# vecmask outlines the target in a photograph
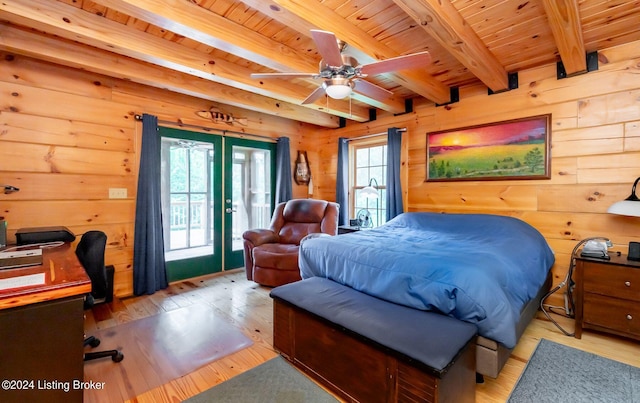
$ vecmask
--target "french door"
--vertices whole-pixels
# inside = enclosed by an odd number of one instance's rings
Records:
[[[224,211],[225,221],[224,264],[226,270],[244,266],[242,233],[248,229],[261,228],[268,228],[274,207],[275,165],[275,144],[236,138],[225,138],[225,190]]]
[[[273,160],[275,146],[271,144],[161,127],[162,145],[162,166],[161,173],[163,233],[169,282],[243,266],[242,232],[250,228],[261,228],[268,225],[273,206]]]

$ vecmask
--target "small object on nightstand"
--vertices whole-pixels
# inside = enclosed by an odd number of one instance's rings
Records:
[[[356,220],[358,221],[358,226],[362,228],[367,228],[372,227],[372,222],[371,213],[366,209],[363,209],[359,210],[356,216]]]
[[[607,251],[609,247],[613,246],[610,240],[602,238],[603,239],[592,239],[588,240],[581,251],[580,256],[584,257],[588,257],[609,260],[610,258]]]
[[[636,242],[630,242],[629,245],[629,249],[627,259],[629,260],[636,261],[640,261],[640,243]]]
[[[359,226],[348,225],[344,225],[342,226],[338,226],[338,235],[345,234],[349,233],[354,232],[360,231],[361,227]]]

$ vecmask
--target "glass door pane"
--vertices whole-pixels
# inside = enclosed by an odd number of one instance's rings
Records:
[[[162,140],[162,161],[161,174],[163,230],[168,276],[170,281],[216,272],[222,269],[221,236],[222,228],[219,211],[221,188],[221,139],[213,136],[173,129],[161,128]]]
[[[273,208],[273,185],[275,145],[271,143],[265,143],[243,139],[227,138],[225,142],[225,166],[225,185],[227,197],[225,201],[225,270],[244,266],[242,234],[245,230],[258,228],[268,228]]]

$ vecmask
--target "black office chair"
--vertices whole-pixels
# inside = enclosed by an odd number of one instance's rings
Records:
[[[101,231],[88,231],[82,235],[76,249],[76,254],[80,262],[91,280],[92,290],[85,298],[85,309],[91,308],[94,304],[106,301],[108,288],[107,273],[104,259],[107,237],[105,233]],[[119,350],[106,350],[108,351],[90,352],[85,352],[84,357],[85,361],[106,357],[111,357],[114,362],[119,362],[123,360],[124,356]],[[100,340],[92,336],[84,338],[84,346],[96,347],[100,344]]]

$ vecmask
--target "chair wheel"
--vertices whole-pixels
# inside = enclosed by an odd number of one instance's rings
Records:
[[[96,338],[94,338],[89,344],[90,346],[94,348],[100,345],[100,340]]]
[[[118,363],[116,362],[120,362],[124,359],[124,355],[120,352],[117,352],[119,353],[113,356],[112,357],[112,361]]]

